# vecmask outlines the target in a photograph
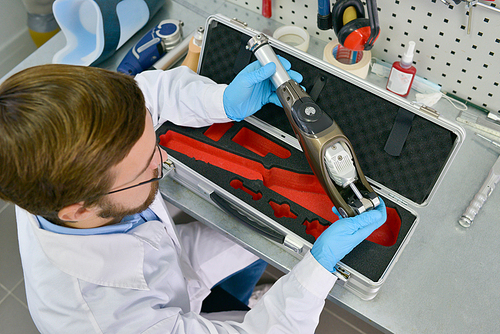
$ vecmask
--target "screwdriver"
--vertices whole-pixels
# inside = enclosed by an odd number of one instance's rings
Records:
[[[459,224],[464,227],[470,227],[473,222],[475,217],[487,199],[491,194],[495,188],[496,184],[500,181],[500,155],[494,164],[491,169],[486,179],[477,194],[476,194],[466,210],[459,220]],[[492,144],[500,149],[500,144],[486,137],[476,133],[476,135]]]

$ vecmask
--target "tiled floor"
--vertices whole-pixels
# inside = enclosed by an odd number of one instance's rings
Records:
[[[32,321],[28,311],[25,294],[24,283],[18,246],[14,206],[0,201],[0,334],[31,334],[39,333]],[[339,333],[348,334],[376,334],[380,332],[329,301],[328,300],[326,306],[321,316],[320,323],[315,334]],[[271,267],[266,271],[263,282],[273,282],[283,274],[278,270]],[[189,220],[187,216],[170,206],[174,214],[174,219],[178,222]]]
[[[33,323],[29,314],[26,301],[23,276],[17,238],[17,231],[15,221],[15,210],[13,205],[0,201],[0,334],[30,334],[39,333]]]

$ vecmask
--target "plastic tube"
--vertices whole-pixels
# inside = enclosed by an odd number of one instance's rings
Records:
[[[330,1],[328,0],[318,0],[318,6],[317,23],[317,27],[321,30],[327,30],[331,29],[332,25],[332,16],[330,10]]]

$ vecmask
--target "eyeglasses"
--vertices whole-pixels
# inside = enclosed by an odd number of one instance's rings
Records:
[[[161,150],[158,144],[155,145],[158,149],[160,156],[160,163],[158,167],[158,172],[159,176],[146,181],[124,188],[116,190],[111,191],[106,194],[107,195],[119,192],[133,188],[150,183],[152,182],[161,180],[164,176],[163,171],[163,160]]]

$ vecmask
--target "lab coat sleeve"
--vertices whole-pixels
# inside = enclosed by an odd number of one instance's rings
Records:
[[[145,333],[190,333],[233,334],[239,333],[254,334],[268,334],[272,333],[303,334],[313,333],[319,322],[319,317],[324,305],[326,297],[336,281],[336,277],[324,269],[309,253],[294,267],[291,272],[279,279],[273,286],[244,318],[243,322],[227,321],[228,312],[221,312],[219,318],[217,313],[209,313],[208,318],[190,313],[178,316],[175,320],[171,318],[164,319],[148,329]]]
[[[239,332],[248,333],[313,333],[319,322],[319,317],[325,303],[325,299],[335,283],[337,278],[318,263],[311,254],[307,253],[302,261],[295,266],[290,273],[279,279],[246,316],[242,324],[231,323]],[[225,324],[215,322],[216,326],[224,327]]]
[[[227,116],[224,110],[223,101],[223,95],[226,85],[220,85],[208,78],[198,75],[184,65],[167,71],[156,70],[143,72],[135,78],[145,97],[147,107],[153,118],[153,122],[156,128],[165,122],[170,121],[178,125],[194,127],[200,127],[210,125],[214,123],[220,123],[232,121]]]

